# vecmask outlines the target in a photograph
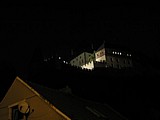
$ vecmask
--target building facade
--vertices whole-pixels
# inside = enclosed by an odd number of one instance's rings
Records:
[[[89,69],[93,69],[94,67],[94,61],[93,63],[94,59],[94,54],[86,52],[84,52],[82,53],[76,57],[71,60],[70,62],[71,66],[74,66],[79,67],[83,69],[86,69],[84,68]]]
[[[121,49],[109,48],[107,48],[104,42],[97,50],[92,53],[84,52],[79,55],[70,61],[70,64],[73,66],[81,67],[83,69],[91,69],[91,70],[97,67],[103,67],[116,68],[118,69],[131,67],[133,66],[131,53],[126,51],[126,50]]]
[[[106,63],[105,67],[117,68],[119,69],[124,68],[131,67],[133,66],[132,62],[131,53],[128,52],[120,49],[108,48],[106,48],[103,44],[102,47],[99,48],[95,53],[95,61],[100,62],[104,62]]]

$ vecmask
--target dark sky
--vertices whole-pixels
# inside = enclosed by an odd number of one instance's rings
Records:
[[[160,17],[159,8],[156,6],[147,6],[119,4],[109,4],[105,6],[83,7],[76,7],[70,6],[56,7],[49,4],[35,4],[28,6],[24,4],[9,4],[5,6],[0,8],[0,16],[1,14],[0,25],[1,42],[0,46],[1,60],[8,60],[12,62],[17,68],[25,68],[30,60],[35,48],[42,47],[43,51],[48,52],[52,50],[56,50],[59,54],[65,57],[69,56],[72,49],[76,53],[86,50],[91,48],[91,42],[96,50],[98,47],[104,40],[109,43],[115,43],[122,44],[134,50],[141,52],[146,55],[153,59],[160,60],[160,54],[159,56],[160,47],[159,49],[160,41],[159,43],[160,35]]]

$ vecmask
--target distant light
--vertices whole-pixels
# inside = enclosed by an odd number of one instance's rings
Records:
[[[129,54],[126,55],[129,56]]]
[[[122,55],[121,51],[120,54],[121,55]]]
[[[117,52],[114,53],[117,54]]]
[[[114,50],[112,53],[115,54]]]
[[[61,59],[61,57],[58,58]]]
[[[65,63],[65,61],[62,62]]]
[[[68,62],[65,63],[68,64]]]
[[[130,55],[131,57],[131,54]]]

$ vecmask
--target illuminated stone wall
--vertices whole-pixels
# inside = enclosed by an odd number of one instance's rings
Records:
[[[95,58],[97,62],[107,61],[106,60],[105,48],[104,48],[96,52],[95,53]]]
[[[82,69],[90,69],[90,70],[94,69],[94,62],[92,61],[90,62],[89,62],[86,64],[80,67],[82,67]]]
[[[93,60],[92,59],[93,54],[86,52],[84,52],[82,53],[70,61],[70,63],[73,67],[74,66],[85,68],[90,67],[87,69],[91,69],[92,67],[92,63],[89,63]]]
[[[125,51],[126,52],[122,51],[113,49],[108,49],[104,48],[102,49],[101,49],[95,52],[95,60],[98,62],[106,62],[106,65],[107,67],[118,68],[120,69],[126,67],[130,67],[134,66],[132,64],[131,54],[130,54]]]
[[[83,69],[91,69],[91,70],[95,68],[93,67],[96,67],[94,63],[97,62],[103,62],[103,66],[108,67],[116,68],[120,69],[122,68],[131,67],[133,66],[131,56],[131,54],[126,51],[119,50],[106,48],[103,46],[101,46],[97,51],[92,54],[90,53],[84,52],[79,55],[73,59],[71,60],[70,64],[73,66],[81,67]]]

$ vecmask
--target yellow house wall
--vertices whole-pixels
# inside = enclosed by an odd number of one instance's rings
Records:
[[[9,106],[13,105],[14,104],[23,100],[24,100],[28,103],[31,108],[31,110],[33,110],[35,111],[31,113],[28,119],[29,120],[63,120],[69,120],[69,118],[60,111],[43,99],[35,92],[34,92],[31,90],[25,85],[20,81],[16,79],[8,91],[6,95],[2,101],[0,105],[0,120],[10,120],[9,117]]]

